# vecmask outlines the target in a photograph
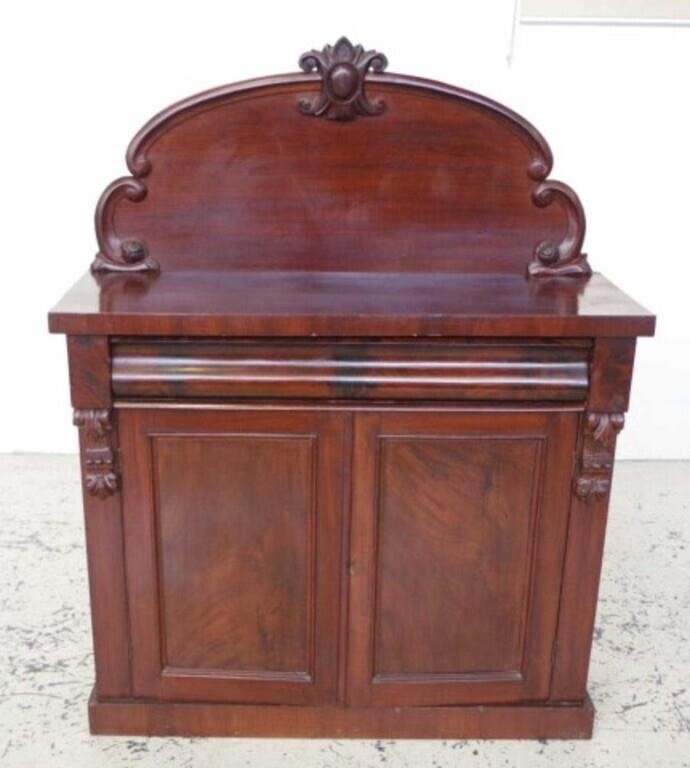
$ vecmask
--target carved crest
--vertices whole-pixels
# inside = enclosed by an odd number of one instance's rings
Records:
[[[369,100],[364,91],[364,80],[368,71],[382,72],[387,66],[387,58],[382,54],[374,50],[365,51],[361,45],[353,46],[346,37],[342,37],[332,46],[327,44],[322,51],[312,50],[303,54],[299,60],[299,65],[306,73],[317,72],[321,75],[321,92],[315,100],[303,99],[299,101],[299,109],[305,114],[315,116],[324,116],[343,121],[354,119],[357,115],[368,116],[378,115],[385,111],[385,103],[380,100]]]
[[[84,469],[84,482],[86,489],[90,494],[102,498],[115,492],[119,484],[119,479],[115,467],[115,459],[111,436],[112,430],[109,411],[105,409],[74,410],[73,422],[80,430],[83,439],[82,446],[82,453]]]

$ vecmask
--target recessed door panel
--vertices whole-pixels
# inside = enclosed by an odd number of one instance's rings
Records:
[[[165,669],[185,668],[253,674],[274,673],[309,678],[313,673],[310,622],[313,605],[311,570],[315,556],[316,508],[314,494],[316,436],[243,435],[151,436],[156,483],[155,502]]]
[[[535,479],[541,466],[541,439],[463,438],[441,435],[432,437],[381,437],[377,580],[374,674],[376,680],[482,673],[501,675],[520,674],[524,641],[524,619],[534,545]]]
[[[245,411],[193,411],[122,409],[120,428],[130,456],[123,469],[126,516],[127,562],[133,636],[144,639],[133,653],[134,685],[136,694],[174,699],[303,703],[327,701],[335,692],[340,576],[340,550],[342,441],[338,415]]]
[[[355,430],[355,448],[350,655],[351,666],[350,701],[358,704],[405,705],[529,700],[547,697],[560,579],[560,567],[565,528],[575,414],[501,413],[394,414],[388,413],[358,415]]]

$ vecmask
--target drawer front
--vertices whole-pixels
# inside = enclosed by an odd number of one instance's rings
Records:
[[[112,347],[112,383],[114,394],[121,397],[201,398],[311,398],[369,400],[382,399],[584,401],[588,385],[589,345],[461,343],[438,342],[355,344],[309,341],[290,343],[251,343],[216,341],[182,341],[156,342],[117,340]]]

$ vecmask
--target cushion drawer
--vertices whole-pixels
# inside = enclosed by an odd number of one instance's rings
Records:
[[[589,347],[586,343],[561,345],[542,343],[397,342],[345,343],[312,340],[301,342],[245,342],[218,340],[192,340],[148,341],[120,339],[112,344],[112,384],[114,395],[124,397],[187,398],[275,398],[483,400],[511,400],[584,401],[587,392]]]

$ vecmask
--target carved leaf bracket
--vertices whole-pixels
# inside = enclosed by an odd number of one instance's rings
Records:
[[[584,430],[578,474],[575,478],[574,489],[576,495],[583,500],[604,497],[609,491],[615,449],[616,437],[624,425],[624,413],[598,413],[590,412],[585,415]]]
[[[365,51],[361,45],[353,46],[346,37],[342,37],[332,46],[327,44],[321,52],[314,49],[303,54],[299,60],[299,67],[307,73],[318,72],[321,76],[321,92],[315,100],[303,99],[299,101],[299,108],[304,114],[314,116],[323,116],[342,121],[351,120],[358,116],[373,116],[382,114],[385,110],[385,103],[380,100],[369,100],[364,91],[364,80],[368,71],[383,72],[388,64],[386,56],[374,50]]]
[[[79,428],[82,435],[82,453],[84,469],[84,481],[87,492],[101,498],[115,493],[119,485],[119,478],[115,464],[115,455],[112,443],[112,427],[110,419],[110,411],[103,409],[92,409],[90,410],[75,410],[73,416],[73,424]]]

